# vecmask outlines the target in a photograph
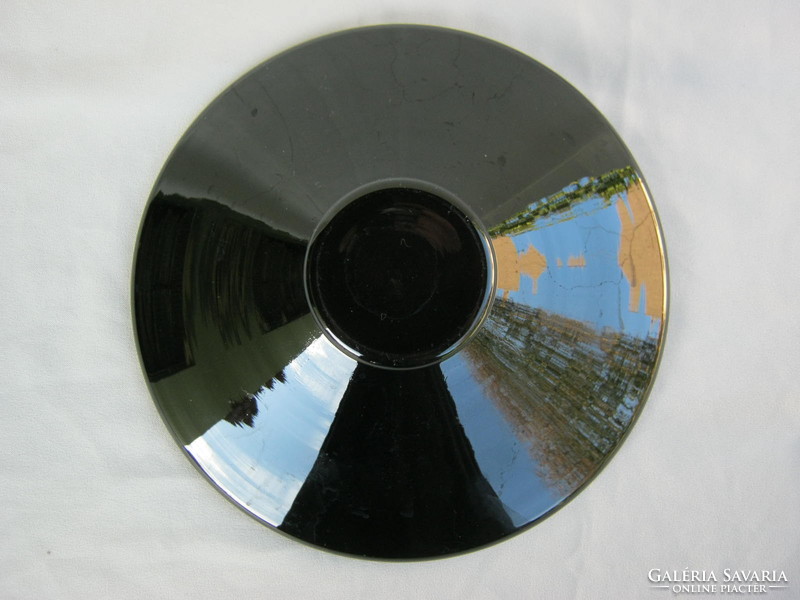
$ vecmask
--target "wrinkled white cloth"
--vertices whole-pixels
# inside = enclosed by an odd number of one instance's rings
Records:
[[[4,598],[440,598],[666,598],[671,592],[651,588],[650,569],[677,570],[784,570],[790,587],[781,598],[800,597],[800,386],[796,373],[800,360],[797,192],[800,188],[800,4],[794,2],[533,1],[422,0],[318,2],[60,2],[5,0],[0,4],[0,257],[0,373],[0,595]],[[198,113],[234,79],[275,53],[317,35],[353,26],[383,22],[419,22],[465,29],[515,47],[559,72],[603,111],[632,150],[653,192],[667,241],[672,301],[666,348],[651,396],[630,436],[606,469],[569,505],[526,533],[480,552],[439,561],[397,564],[363,561],[324,553],[266,529],[226,502],[180,454],[149,397],[134,346],[130,300],[131,265],[138,226],[151,186],[173,146]]]

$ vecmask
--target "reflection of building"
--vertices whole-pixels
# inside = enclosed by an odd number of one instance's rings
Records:
[[[567,266],[571,268],[582,268],[586,266],[586,257],[582,254],[575,256],[569,255],[567,262]]]
[[[182,441],[187,444],[221,419],[244,424],[251,422],[256,410],[253,395],[280,380],[283,368],[298,355],[314,336],[315,327],[304,297],[302,270],[305,243],[214,201],[159,194],[151,202],[141,230],[134,281],[137,335],[145,369],[164,413]]]
[[[547,258],[530,243],[535,238],[530,232],[544,228],[553,228],[553,236],[563,231],[554,226],[576,219],[576,224],[587,232],[601,221],[585,218],[591,215],[609,209],[602,217],[613,219],[613,203],[619,222],[619,230],[615,222],[602,226],[605,233],[613,235],[618,231],[617,264],[630,286],[629,310],[634,313],[643,313],[654,319],[662,319],[664,310],[665,290],[663,257],[655,215],[641,180],[631,166],[613,170],[596,177],[587,177],[566,187],[560,191],[529,205],[526,209],[498,224],[490,230],[497,260],[498,288],[503,291],[503,298],[508,300],[509,292],[519,291],[521,275],[529,275],[533,280],[533,293],[537,292],[537,279],[548,269],[565,267],[595,269],[599,260],[602,268],[611,267],[610,250],[587,257],[588,232],[583,239],[583,252],[574,240],[569,247],[559,244],[549,246]],[[568,256],[555,254],[567,250],[573,252]],[[516,250],[528,246],[525,251]]]
[[[622,226],[619,255],[619,264],[630,285],[630,312],[639,312],[642,293],[644,289],[644,313],[653,318],[662,318],[664,306],[663,266],[655,219],[641,183],[637,180],[631,184],[627,191],[627,203],[620,199],[615,203]]]
[[[616,445],[632,417],[645,390],[656,361],[657,347],[655,338],[640,339],[607,329],[599,332],[589,325],[545,311],[506,301],[496,303],[486,325],[467,348],[465,354],[476,381],[484,383],[486,395],[493,400],[514,429],[518,438],[528,444],[533,458],[541,468],[541,476],[559,492],[566,494],[572,491],[594,472],[611,449]]]
[[[533,293],[536,293],[537,280],[547,268],[547,261],[544,255],[537,250],[533,245],[529,244],[526,250],[522,252],[518,252],[512,239],[506,236],[492,238],[491,242],[494,249],[497,265],[497,290],[503,290],[503,297],[508,298],[509,292],[520,290],[520,279],[522,275],[528,275],[533,281]]]

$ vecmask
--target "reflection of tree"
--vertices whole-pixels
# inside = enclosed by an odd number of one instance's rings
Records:
[[[252,425],[258,412],[255,396],[281,380],[281,372],[319,334],[304,297],[302,270],[305,248],[304,242],[213,201],[158,194],[149,205],[140,236],[134,279],[134,291],[137,334],[144,366],[160,407],[181,442],[188,444],[223,419],[235,425]]]
[[[504,301],[497,304],[485,326],[464,352],[477,381],[483,383],[487,396],[493,400],[515,430],[517,436],[528,443],[533,458],[540,466],[542,477],[558,492],[568,494],[589,477],[619,440],[637,408],[655,364],[657,349],[656,340],[637,338],[607,329],[599,332],[589,325],[542,310]]]
[[[224,420],[239,427],[246,425],[250,427],[254,427],[254,420],[258,413],[258,407],[257,394],[274,388],[276,381],[282,383],[286,382],[285,372],[282,370],[277,374],[268,380],[255,394],[245,391],[236,399],[229,401],[230,407],[230,411],[224,418]]]
[[[586,178],[578,182],[574,182],[561,190],[531,204],[524,210],[492,228],[488,231],[492,237],[503,236],[513,236],[537,228],[536,221],[545,217],[559,216],[558,220],[567,220],[572,217],[571,209],[591,198],[598,198],[602,201],[598,208],[604,208],[611,205],[613,197],[626,191],[630,185],[639,180],[631,165],[623,168],[610,171],[599,176]]]

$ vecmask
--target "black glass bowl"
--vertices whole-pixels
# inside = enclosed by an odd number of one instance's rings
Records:
[[[534,60],[494,42],[462,32],[422,26],[383,26],[344,31],[291,49],[252,70],[213,101],[179,142],[155,185],[141,227],[134,267],[135,327],[144,370],[163,418],[189,457],[226,496],[262,522],[309,543],[343,553],[376,558],[427,558],[475,549],[523,529],[559,507],[590,481],[619,445],[640,410],[652,381],[663,341],[666,305],[665,263],[659,227],[642,175],[628,150],[602,115],[570,85]]]

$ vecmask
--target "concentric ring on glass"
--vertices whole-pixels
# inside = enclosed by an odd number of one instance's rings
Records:
[[[486,316],[494,295],[495,273],[492,247],[480,223],[446,191],[423,181],[380,181],[360,188],[335,206],[317,228],[308,247],[304,268],[305,290],[313,315],[329,339],[346,354],[369,365],[392,369],[418,368],[437,363],[456,352],[471,336]]]

